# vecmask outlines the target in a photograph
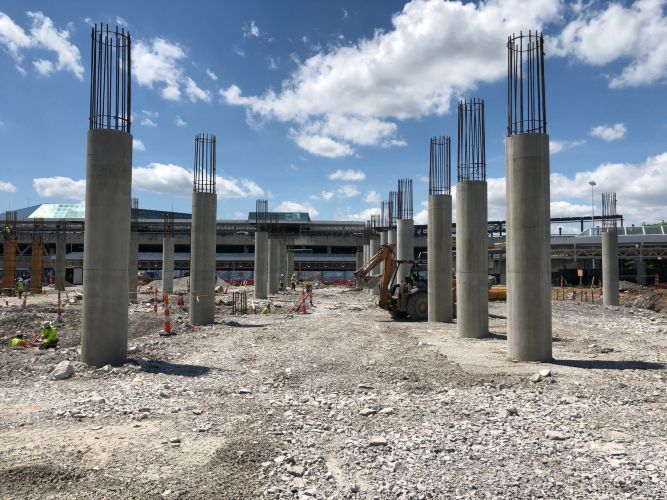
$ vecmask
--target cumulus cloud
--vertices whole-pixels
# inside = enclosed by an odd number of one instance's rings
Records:
[[[607,142],[610,142],[621,139],[626,135],[627,129],[625,125],[621,123],[617,123],[612,125],[603,125],[597,126],[592,128],[590,132],[591,136],[597,137]]]
[[[10,182],[4,181],[0,181],[0,191],[5,192],[16,192],[16,186],[14,185]]]
[[[368,192],[367,192],[363,200],[367,203],[380,203],[381,199],[381,195],[376,191],[372,190]]]
[[[491,0],[477,4],[436,0],[413,0],[392,18],[392,28],[386,31],[377,30],[371,38],[363,38],[353,44],[320,49],[313,55],[300,63],[287,80],[283,81],[279,91],[267,90],[263,95],[244,96],[239,86],[233,85],[220,91],[223,100],[231,105],[243,106],[260,117],[294,124],[290,137],[302,148],[314,154],[331,157],[353,154],[357,146],[389,146],[406,144],[394,135],[397,130],[396,121],[448,112],[452,98],[475,87],[481,83],[499,80],[506,75],[505,41],[508,34],[529,27],[539,28],[548,22],[559,18],[560,0],[538,0],[530,2]],[[308,137],[329,147],[314,147]]]
[[[563,151],[577,147],[586,143],[586,141],[584,140],[569,141],[565,140],[557,141],[559,140],[549,140],[549,150],[551,154],[556,154]]]
[[[195,102],[200,100],[210,104],[211,98],[210,92],[205,90],[201,89],[192,78],[186,76],[185,81],[186,89],[186,93],[191,102]]]
[[[132,143],[133,150],[138,151],[145,151],[146,149],[144,143],[139,139],[133,138]]]
[[[154,120],[156,120],[158,116],[158,112],[154,112],[147,110],[142,110],[141,112],[140,125],[150,127],[156,127],[158,123]]]
[[[339,197],[344,198],[351,198],[359,195],[360,193],[356,186],[349,184],[344,184],[337,189],[337,193]]]
[[[193,188],[193,172],[181,166],[173,164],[152,163],[145,167],[133,167],[133,188],[150,192],[175,196],[190,196]],[[244,178],[239,179],[231,177],[216,176],[216,189],[219,198],[256,198],[265,194],[264,190],[254,181]]]
[[[55,198],[81,200],[85,199],[86,182],[83,178],[78,180],[65,177],[56,176],[45,178],[33,178],[33,186],[38,195],[45,198]]]
[[[206,73],[213,81],[217,81],[218,80],[218,76],[209,68],[206,69]]]
[[[363,221],[370,220],[371,215],[379,215],[380,211],[379,207],[368,208],[358,212],[353,210],[351,207],[344,207],[336,210],[335,215],[335,220],[356,220]]]
[[[335,194],[333,191],[328,191],[324,190],[318,195],[312,195],[308,198],[310,198],[314,200],[320,200],[329,201],[333,198]]]
[[[667,17],[664,11],[664,0],[636,0],[630,6],[619,2],[607,3],[589,2],[585,6],[581,4],[574,18],[565,27],[552,45],[550,52],[556,55],[568,56],[591,65],[600,66],[616,61],[623,61],[624,65],[620,73],[610,76],[609,86],[615,88],[639,86],[667,81]]]
[[[365,173],[360,170],[347,169],[347,170],[338,169],[328,174],[328,178],[331,180],[352,181],[363,181],[366,177]]]
[[[182,119],[180,115],[176,115],[175,122],[174,122],[176,126],[181,127],[185,127],[187,126],[187,122],[186,122]]]
[[[250,24],[242,26],[243,37],[245,38],[260,37],[261,32],[255,20],[251,20]]]
[[[275,211],[280,212],[307,212],[312,218],[316,217],[319,213],[313,206],[307,203],[303,203],[286,200],[282,202],[276,206]]]
[[[66,29],[58,29],[50,18],[39,11],[33,12],[29,11],[27,14],[31,22],[28,33],[4,13],[0,12],[0,44],[14,59],[18,71],[25,75],[25,70],[22,66],[23,54],[26,50],[33,49],[47,51],[55,54],[55,60],[40,57],[33,60],[33,66],[37,72],[43,76],[48,76],[57,71],[70,71],[78,80],[83,80],[84,69],[81,60],[81,56],[78,48],[70,42],[70,32]]]

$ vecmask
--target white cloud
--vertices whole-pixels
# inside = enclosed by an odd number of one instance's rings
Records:
[[[139,139],[133,138],[132,144],[133,150],[138,151],[145,151],[146,149],[144,143]]]
[[[329,137],[318,135],[309,135],[297,132],[291,128],[290,135],[299,147],[315,155],[333,158],[348,156],[354,153],[352,149],[349,145],[334,140]]]
[[[244,25],[242,28],[243,36],[244,38],[259,37],[261,33],[259,28],[255,21],[256,20],[251,20],[250,25]]]
[[[340,186],[337,190],[338,196],[344,198],[349,198],[357,196],[361,193],[360,192],[355,185],[345,184]]]
[[[180,115],[176,115],[175,122],[174,122],[176,126],[181,127],[185,127],[187,126],[187,122],[186,122],[182,119]]]
[[[158,124],[151,119],[152,118],[145,117],[140,121],[140,125],[150,127],[156,127],[157,125]]]
[[[140,125],[150,127],[157,127],[157,122],[155,121],[160,113],[147,110],[141,110],[141,115],[142,117],[140,121]]]
[[[129,24],[125,19],[120,16],[116,16],[116,24],[120,26],[127,27],[129,26]]]
[[[189,99],[193,102],[199,100],[210,102],[210,92],[201,89],[191,77],[185,75],[180,63],[186,56],[185,50],[177,43],[169,41],[163,38],[157,37],[148,42],[141,40],[135,41],[133,48],[132,70],[138,84],[150,88],[158,88],[162,97],[167,100],[180,101],[183,87]]]
[[[570,149],[577,147],[586,143],[586,141],[584,140],[569,141],[565,140],[560,141],[554,140],[549,140],[549,150],[551,154],[556,154],[562,151]]]
[[[591,65],[600,66],[619,60],[626,64],[620,73],[610,77],[609,86],[615,88],[637,86],[665,82],[667,78],[667,18],[664,11],[664,0],[636,0],[630,5],[624,5],[619,2],[602,3],[605,9],[598,9],[600,3],[590,2],[578,10],[576,18],[568,23],[552,45],[550,52],[556,55],[570,56]]]
[[[590,132],[591,136],[597,137],[607,142],[610,142],[621,139],[626,135],[627,129],[625,125],[621,123],[617,123],[613,125],[603,125],[597,126],[592,128]]]
[[[218,76],[209,68],[207,68],[206,70],[206,74],[213,80],[216,81],[218,80]]]
[[[173,164],[152,163],[145,167],[133,167],[133,188],[154,193],[176,196],[191,196],[193,185],[193,172],[181,166]],[[219,198],[256,198],[265,194],[264,190],[255,182],[246,178],[238,179],[218,175],[216,179],[216,189]]]
[[[355,212],[354,210],[349,207],[341,208],[336,210],[335,215],[335,220],[356,220],[363,221],[370,220],[371,215],[379,215],[380,211],[379,207],[374,207],[365,209],[359,212]]]
[[[376,203],[374,204],[380,203],[381,199],[381,195],[376,191],[372,190],[365,195],[364,200],[367,203]]]
[[[233,48],[234,53],[241,57],[245,57],[245,51],[240,47],[236,45]]]
[[[347,170],[338,169],[328,174],[328,178],[331,180],[352,181],[363,181],[366,177],[365,173],[360,170],[347,169]]]
[[[186,76],[185,80],[186,88],[186,93],[191,102],[195,102],[200,100],[210,104],[211,98],[210,92],[205,90],[201,89],[192,78]]]
[[[5,192],[16,192],[16,186],[9,182],[4,181],[0,181],[0,191]]]
[[[303,203],[291,201],[287,200],[282,202],[276,206],[275,211],[280,212],[307,212],[312,218],[316,217],[319,213],[313,206],[307,203]]]
[[[79,80],[83,80],[83,69],[79,49],[69,41],[70,33],[67,29],[60,30],[55,27],[51,19],[39,12],[26,12],[31,21],[29,34],[4,13],[0,12],[0,43],[16,62],[16,68],[21,74],[25,74],[25,70],[21,65],[24,50],[37,49],[55,53],[56,61],[51,61],[42,57],[34,60],[32,64],[41,75],[48,76],[56,71],[71,71]]]
[[[400,13],[393,16],[391,30],[377,30],[371,39],[361,39],[350,45],[334,46],[321,50],[299,64],[287,80],[283,81],[278,92],[270,89],[258,96],[244,96],[235,84],[219,92],[227,104],[242,106],[260,117],[294,124],[290,137],[301,147],[314,154],[337,157],[353,154],[355,146],[403,146],[405,142],[392,136],[398,130],[395,121],[447,113],[453,98],[484,83],[500,80],[506,76],[506,39],[508,34],[528,27],[540,28],[548,22],[559,19],[561,0],[537,0],[530,2],[491,0],[477,4],[436,0],[413,0],[405,5]],[[361,134],[347,130],[352,127],[361,130]]]
[[[268,68],[270,70],[277,70],[280,62],[280,58],[275,58],[271,56],[266,57]]]
[[[333,198],[335,194],[333,191],[329,191],[323,190],[320,194],[316,195],[310,195],[309,198],[314,200],[318,200],[329,201]]]
[[[33,187],[39,196],[47,198],[51,197],[68,199],[81,200],[85,200],[86,181],[83,179],[77,180],[66,177],[57,176],[46,178],[33,178]]]

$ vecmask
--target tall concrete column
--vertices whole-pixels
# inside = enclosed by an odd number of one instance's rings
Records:
[[[358,247],[356,253],[356,267],[355,271],[361,269],[364,265],[363,253],[363,249],[362,247]],[[357,289],[362,291],[363,287],[361,279],[357,278],[356,283]]]
[[[116,29],[115,33],[98,25],[93,28],[91,40],[91,67],[89,128],[87,139],[84,250],[83,261],[83,285],[81,361],[91,366],[118,365],[126,361],[128,332],[128,269],[130,241],[132,162],[131,107],[129,98],[131,86],[130,69],[130,34]],[[93,54],[105,52],[105,57],[97,59]]]
[[[216,237],[217,194],[205,192],[193,192],[192,209],[191,243],[190,300],[189,318],[192,325],[205,325],[214,323],[215,307]]]
[[[380,232],[380,242],[379,240],[380,246],[382,246],[387,245],[388,241],[388,235],[387,231],[384,231]],[[380,275],[384,276],[384,262],[381,262],[379,270]]]
[[[636,278],[637,280],[637,284],[644,285],[646,285],[646,265],[645,261],[641,260],[640,259],[637,263],[637,274]]]
[[[83,288],[84,286],[81,356],[83,362],[91,366],[118,365],[125,361],[127,354],[128,322],[128,268],[130,244],[130,224],[132,137],[127,131],[99,130],[88,130],[87,147],[86,184]]]
[[[139,241],[138,232],[135,230],[131,230],[130,233],[129,256],[128,267],[128,283],[129,301],[133,303],[137,301],[138,270],[138,253]]]
[[[394,228],[390,228],[387,232],[387,243],[390,244],[396,245],[397,241],[397,232],[395,226]]]
[[[268,266],[269,242],[268,233],[263,230],[256,231],[255,234],[254,270],[254,295],[255,299],[266,299],[268,295]]]
[[[191,325],[205,325],[214,323],[215,309],[215,302],[217,225],[216,224],[217,209],[216,180],[216,136],[207,134],[197,134],[195,138],[194,187],[192,195],[191,252],[190,267],[190,296],[189,319]]]
[[[370,239],[369,248],[369,260],[378,252],[380,244],[380,240],[376,235]],[[370,289],[370,293],[375,296],[379,296],[379,287],[375,286]],[[376,276],[380,274],[379,267],[376,266],[374,270],[369,274],[372,276]]]
[[[163,255],[162,278],[162,282],[163,290],[167,293],[173,293],[174,269],[174,237],[170,235],[163,235]]]
[[[285,274],[286,278],[286,288],[289,284],[289,281],[294,273],[294,250],[292,249],[288,249],[287,252],[287,270]]]
[[[619,306],[619,272],[618,249],[618,232],[614,229],[602,232],[602,266],[603,304],[606,306]]]
[[[506,252],[507,274],[507,305],[508,357],[522,361],[550,361],[552,356],[550,206],[549,138],[547,134],[517,134],[506,137],[507,194],[507,247]]]
[[[367,264],[369,260],[369,256],[370,252],[369,248],[369,244],[364,244],[363,247],[363,265]]]
[[[414,221],[411,219],[399,219],[397,222],[397,260],[414,260]],[[396,275],[396,283],[405,283],[405,277],[409,276],[410,272],[411,264],[404,263],[399,265]]]
[[[55,276],[55,289],[58,291],[65,291],[66,273],[66,232],[64,228],[58,232],[56,242]]]
[[[453,322],[452,285],[452,196],[447,194],[429,195],[428,204],[427,262],[428,284],[428,321],[435,322]]]
[[[283,287],[287,287],[288,281],[289,283],[289,278],[287,274],[287,250],[285,242],[281,241],[280,250],[280,273],[283,277]]]
[[[268,241],[268,270],[267,285],[269,294],[273,294],[278,292],[279,285],[280,263],[280,239],[277,237],[270,237]]]
[[[456,250],[457,261],[456,272],[457,336],[461,338],[480,338],[488,335],[488,245],[487,222],[487,182],[480,180],[458,181],[456,192],[457,199]]]

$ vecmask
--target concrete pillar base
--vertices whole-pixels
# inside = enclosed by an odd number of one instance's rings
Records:
[[[397,222],[397,229],[396,233],[397,243],[397,260],[414,260],[414,221],[411,219],[399,219]],[[396,275],[396,279],[397,283],[405,283],[405,278],[409,276],[411,268],[411,264],[404,263],[399,265]]]
[[[428,321],[435,322],[453,322],[452,286],[452,239],[451,235],[452,223],[452,195],[429,195],[428,206],[427,261],[428,285]]]
[[[191,325],[205,325],[214,323],[215,309],[216,250],[216,229],[217,197],[215,193],[193,192],[192,205],[191,250],[190,285],[190,300],[189,317]]]

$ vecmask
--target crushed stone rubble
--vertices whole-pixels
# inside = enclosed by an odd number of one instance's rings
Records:
[[[667,315],[648,310],[562,301],[553,303],[554,363],[515,363],[507,359],[505,303],[491,303],[490,338],[478,341],[456,339],[456,324],[394,322],[367,293],[332,287],[317,289],[309,314],[286,314],[296,297],[280,293],[271,300],[283,306],[277,314],[229,317],[229,308],[220,308],[214,325],[189,329],[182,321],[178,336],[160,338],[161,318],[142,305],[130,305],[130,337],[127,363],[121,366],[90,367],[80,361],[80,303],[69,305],[59,328],[62,348],[54,350],[0,348],[0,498],[185,498],[416,499],[489,497],[502,498],[664,498],[667,482]],[[37,323],[52,310],[38,305],[33,312],[10,307],[0,312],[0,336],[9,337],[22,325]]]

